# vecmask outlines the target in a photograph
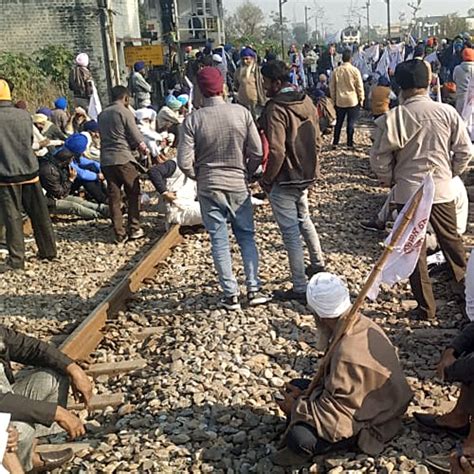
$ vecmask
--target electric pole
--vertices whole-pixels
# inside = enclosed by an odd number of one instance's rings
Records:
[[[305,6],[305,26],[306,38],[308,41],[308,10],[312,10],[310,9],[312,8]]]
[[[284,62],[285,58],[285,48],[284,42],[283,21],[283,15],[282,8],[283,4],[287,2],[289,0],[279,0],[279,17],[280,29],[281,49],[282,59]]]
[[[387,4],[387,39],[390,40],[391,38],[391,30],[390,11],[390,0],[385,0]]]
[[[367,16],[367,41],[369,45],[370,43],[370,0],[367,0],[366,4]]]

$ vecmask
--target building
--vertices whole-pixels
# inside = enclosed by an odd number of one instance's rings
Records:
[[[224,25],[223,20],[224,16],[222,0],[143,0],[148,20],[147,25],[152,37],[157,40],[171,44],[176,43],[181,50],[189,45],[195,48],[203,46],[207,40],[213,40],[215,45],[222,44],[224,40]]]
[[[90,66],[103,101],[107,102],[107,90],[110,86],[123,81],[126,71],[122,52],[124,46],[140,39],[140,28],[138,8],[138,0],[33,0],[2,0],[2,13],[0,17],[0,51],[31,54],[36,50],[49,45],[64,45],[74,53],[85,52],[90,56]]]

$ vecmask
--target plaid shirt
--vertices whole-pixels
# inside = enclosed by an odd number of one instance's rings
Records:
[[[187,117],[181,128],[178,152],[178,165],[185,175],[197,181],[198,192],[211,189],[238,192],[247,190],[247,178],[252,176],[262,161],[262,144],[254,121],[249,111],[240,105],[228,104],[220,96],[205,99],[204,106]]]

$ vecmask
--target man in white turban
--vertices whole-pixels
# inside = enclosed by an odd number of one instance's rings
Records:
[[[274,464],[285,466],[303,465],[311,461],[312,457],[335,450],[358,448],[372,457],[381,452],[385,443],[397,434],[401,427],[401,419],[412,397],[412,393],[400,366],[395,349],[380,327],[367,317],[359,315],[356,322],[337,344],[328,363],[326,371],[318,385],[311,391],[309,379],[296,379],[287,384],[277,401],[288,420],[288,428],[285,434],[285,447],[273,455]],[[344,282],[336,275],[323,272],[314,275],[307,287],[307,301],[315,316],[318,329],[328,333],[330,340],[351,308],[349,292]]]

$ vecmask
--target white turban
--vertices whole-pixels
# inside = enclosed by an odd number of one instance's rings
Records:
[[[75,60],[77,65],[80,66],[84,67],[88,67],[89,63],[89,56],[86,54],[88,53],[80,53],[76,58]]]
[[[156,113],[153,109],[149,108],[142,108],[135,111],[135,113],[136,118],[140,123],[144,120],[154,121],[156,118]]]
[[[306,293],[308,305],[320,318],[338,318],[343,314],[351,307],[351,303],[348,289],[344,282],[337,276],[330,273],[322,272],[313,276],[308,284]]]

